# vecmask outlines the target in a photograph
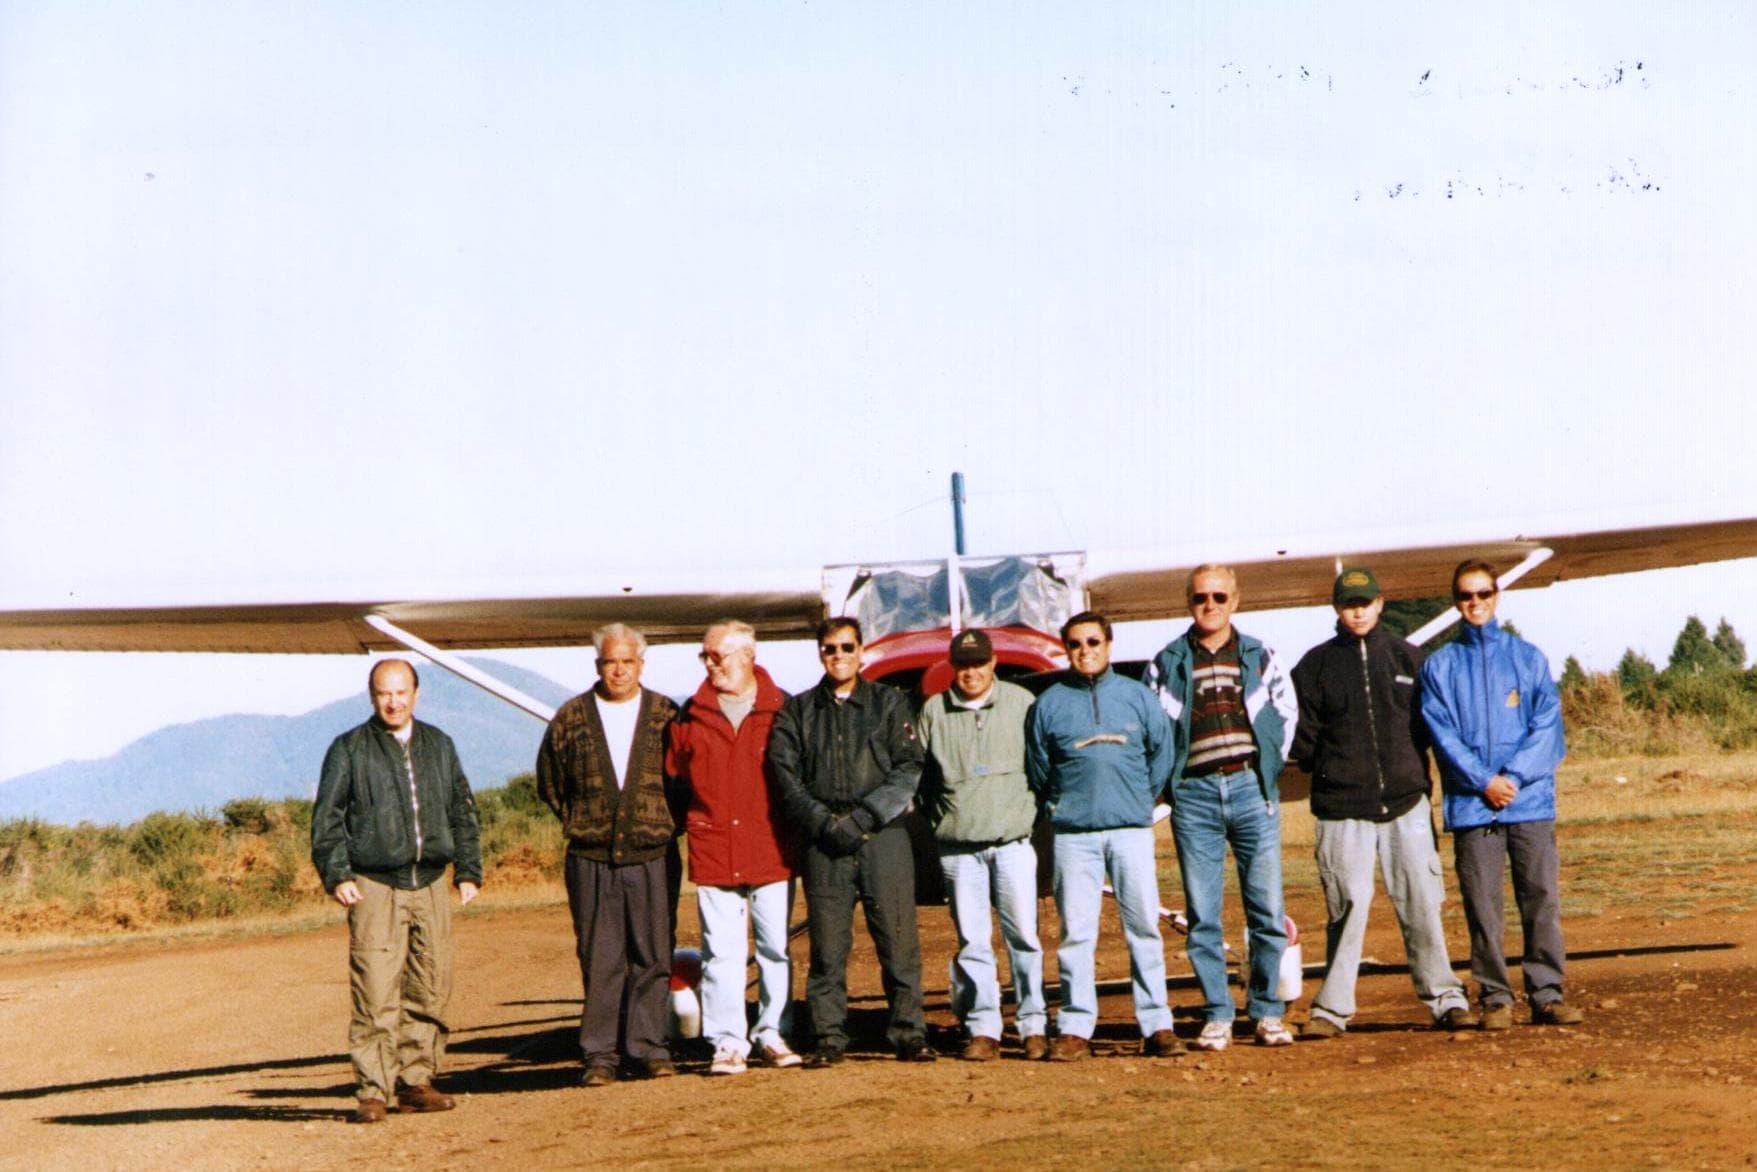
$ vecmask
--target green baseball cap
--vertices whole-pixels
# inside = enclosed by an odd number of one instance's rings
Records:
[[[1335,580],[1332,593],[1333,606],[1338,607],[1352,604],[1369,603],[1381,594],[1379,584],[1372,570],[1362,567],[1344,568]]]

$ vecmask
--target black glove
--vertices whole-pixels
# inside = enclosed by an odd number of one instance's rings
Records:
[[[820,848],[833,857],[842,857],[855,853],[867,838],[852,814],[834,818],[820,837]]]

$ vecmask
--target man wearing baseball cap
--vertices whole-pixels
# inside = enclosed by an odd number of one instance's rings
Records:
[[[951,967],[951,1003],[969,1037],[961,1057],[984,1062],[999,1057],[1002,1020],[990,914],[991,894],[1009,956],[1017,1007],[1015,1022],[1028,1060],[1048,1057],[1041,949],[1037,929],[1037,857],[1030,840],[1039,804],[1025,768],[1025,722],[1034,698],[1024,687],[995,679],[996,663],[990,639],[982,630],[964,629],[949,644],[953,686],[926,702],[918,726],[928,762],[922,781],[923,806],[934,830],[959,949]]]
[[[1332,1039],[1343,1033],[1356,1009],[1355,991],[1377,862],[1401,930],[1414,991],[1439,1029],[1455,1030],[1478,1025],[1448,958],[1441,917],[1443,891],[1429,802],[1431,783],[1419,696],[1422,655],[1418,648],[1385,632],[1378,624],[1385,600],[1370,568],[1345,568],[1334,581],[1332,601],[1338,616],[1336,636],[1306,653],[1292,673],[1300,713],[1290,760],[1311,774],[1311,807],[1316,819],[1316,858],[1328,916],[1326,973],[1300,1037],[1304,1040]]]

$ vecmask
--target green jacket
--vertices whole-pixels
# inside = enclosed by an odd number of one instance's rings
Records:
[[[358,875],[408,891],[423,888],[442,877],[447,866],[455,864],[455,882],[483,883],[477,810],[451,738],[436,727],[415,720],[409,744],[414,776],[412,784],[400,744],[376,716],[335,738],[325,756],[312,818],[312,858],[327,893]]]
[[[1038,809],[1037,797],[1028,783],[1025,764],[1025,723],[1034,698],[1024,687],[998,680],[983,707],[972,710],[953,704],[951,690],[928,699],[917,724],[930,764],[922,779],[923,804],[940,844],[986,846],[1016,841],[1031,835]]]
[[[674,807],[678,797],[665,773],[665,732],[677,713],[676,705],[664,696],[643,688],[624,786],[619,788],[593,694],[588,691],[566,702],[551,721],[536,758],[536,781],[539,794],[560,821],[571,852],[598,862],[622,864],[648,861],[661,855],[679,833]]]

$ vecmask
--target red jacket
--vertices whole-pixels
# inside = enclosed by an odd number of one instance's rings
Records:
[[[666,772],[684,782],[690,794],[686,825],[691,880],[698,885],[724,887],[757,886],[786,879],[794,874],[795,845],[772,801],[765,753],[770,729],[787,696],[760,665],[754,668],[758,686],[754,707],[734,732],[710,683],[705,679],[668,730]]]

